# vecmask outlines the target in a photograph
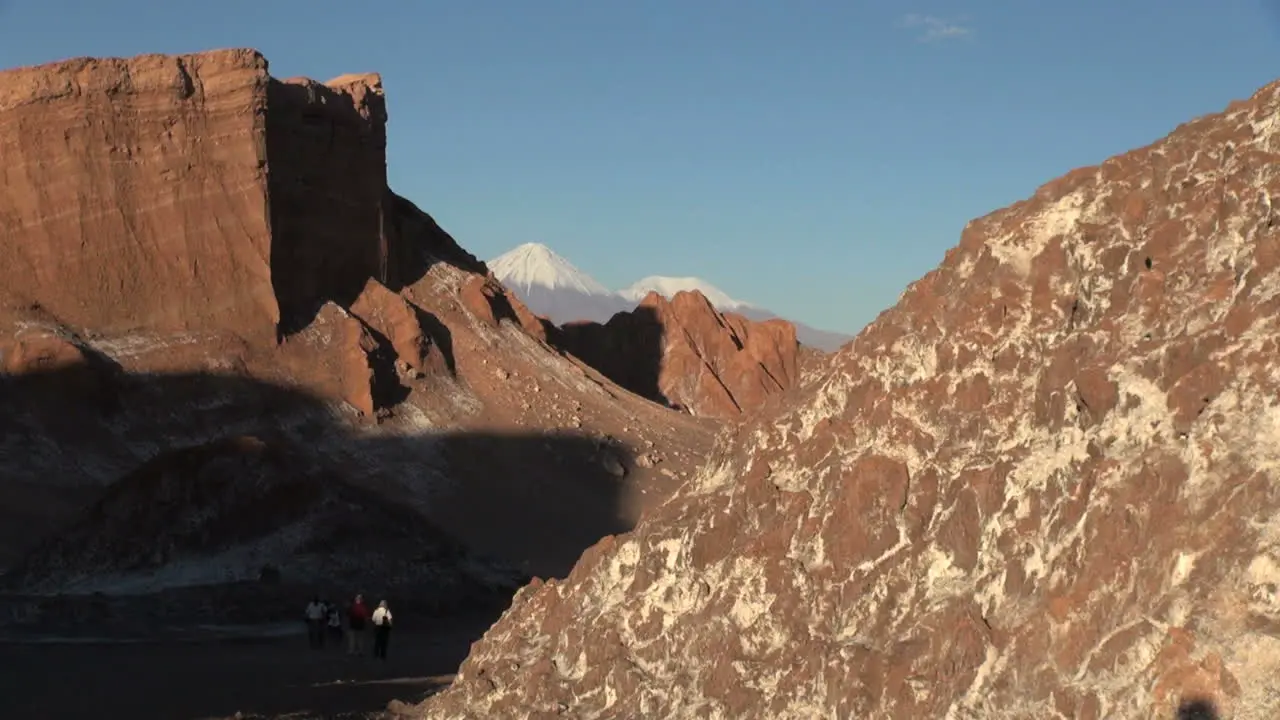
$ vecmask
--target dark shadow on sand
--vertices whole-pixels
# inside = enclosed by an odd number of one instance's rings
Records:
[[[615,469],[631,465],[631,449],[592,436],[573,434],[450,432],[398,435],[356,430],[319,399],[293,389],[238,376],[209,374],[129,374],[102,357],[85,366],[0,379],[0,500],[35,490],[62,503],[37,507],[0,502],[0,526],[21,528],[5,538],[27,540],[25,549],[9,548],[8,572],[0,577],[0,696],[0,717],[87,718],[115,717],[176,719],[307,711],[317,716],[381,710],[389,699],[415,701],[454,670],[531,574],[565,575],[584,549],[605,536],[631,529],[622,509],[624,484]],[[211,585],[126,596],[84,590],[32,598],[29,588],[71,573],[155,573],[175,563],[251,545],[284,527],[310,527],[296,557],[257,575]],[[314,591],[345,603],[356,590],[389,601],[398,615],[389,664],[381,667],[333,654],[310,655],[302,635],[301,608]],[[297,635],[255,643],[179,642],[183,628],[205,625],[287,626],[294,623]],[[11,644],[40,635],[142,639],[128,644]]]

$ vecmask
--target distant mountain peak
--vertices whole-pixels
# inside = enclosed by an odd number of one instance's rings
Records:
[[[616,313],[632,310],[652,293],[671,301],[681,291],[698,291],[717,310],[737,313],[752,320],[767,320],[778,316],[767,309],[736,299],[706,280],[691,276],[648,276],[617,292],[612,291],[542,243],[526,242],[489,261],[487,266],[503,284],[517,293],[530,309],[559,325],[574,321],[606,322]],[[807,345],[829,351],[835,350],[852,336],[819,330],[792,320],[800,341]]]
[[[742,308],[753,308],[751,304],[733,298],[713,284],[701,278],[686,276],[681,277],[667,276],[647,276],[619,292],[623,297],[638,302],[652,291],[669,299],[679,292],[697,290],[718,309],[731,311]]]
[[[520,245],[505,253],[487,262],[489,269],[506,285],[520,292],[528,292],[535,287],[554,290],[565,289],[588,295],[613,295],[612,291],[545,245],[537,242],[529,242]]]

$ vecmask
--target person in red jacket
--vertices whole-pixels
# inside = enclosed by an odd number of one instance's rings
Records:
[[[363,655],[365,651],[365,638],[370,616],[369,608],[365,605],[362,593],[356,595],[348,610],[347,655]]]

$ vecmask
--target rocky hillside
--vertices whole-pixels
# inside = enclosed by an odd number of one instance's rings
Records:
[[[390,572],[366,561],[370,544],[437,543],[426,568],[438,579],[447,536],[524,574],[563,575],[586,545],[627,527],[681,481],[709,445],[712,427],[631,394],[547,343],[546,328],[425,213],[387,188],[385,171],[386,103],[378,75],[349,75],[325,83],[271,78],[265,58],[250,49],[186,55],[74,60],[0,73],[0,152],[8,169],[0,180],[0,291],[0,568],[54,590],[156,587],[216,575],[226,581],[256,580],[268,559],[287,582],[307,583],[314,573],[297,553],[332,551],[383,579]]]
[[[652,291],[633,310],[616,314],[606,323],[569,323],[555,336],[558,344],[597,369],[612,380],[638,394],[699,416],[735,419],[762,406],[770,398],[781,394],[797,381],[799,354],[795,325],[781,319],[753,321],[735,313],[721,313],[699,291],[681,291],[670,300]]]
[[[1187,123],[1159,142],[1047,183],[1028,199],[972,222],[938,269],[911,285],[900,301],[800,385],[798,401],[729,437],[694,480],[631,533],[607,539],[586,553],[567,580],[530,586],[472,652],[453,687],[424,706],[425,717],[1022,718],[1168,718],[1180,707],[1215,708],[1220,717],[1253,720],[1280,716],[1280,524],[1280,483],[1280,374],[1280,233],[1272,198],[1280,195],[1280,83],[1220,113]]]

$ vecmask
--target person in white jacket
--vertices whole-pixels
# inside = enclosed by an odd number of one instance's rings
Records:
[[[308,626],[308,635],[310,647],[314,649],[322,649],[324,644],[324,625],[326,614],[326,608],[317,595],[306,607],[304,615]]]
[[[387,654],[387,647],[393,618],[386,601],[382,600],[372,614],[371,621],[374,627],[374,656],[381,659],[386,660]]]

